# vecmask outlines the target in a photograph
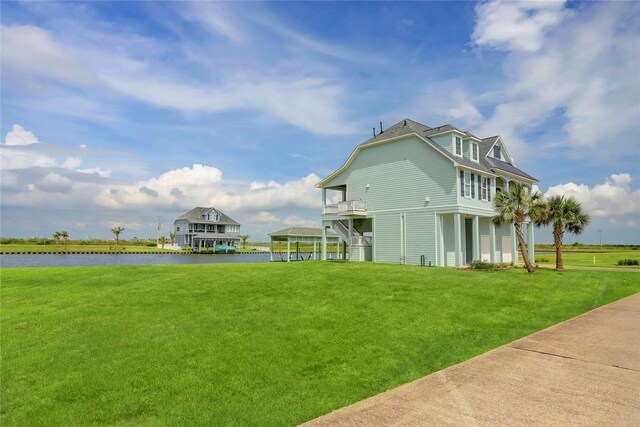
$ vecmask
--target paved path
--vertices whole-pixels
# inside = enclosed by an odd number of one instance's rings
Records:
[[[640,426],[640,293],[594,310],[479,356],[311,421],[305,426],[369,426],[490,425],[603,426]]]

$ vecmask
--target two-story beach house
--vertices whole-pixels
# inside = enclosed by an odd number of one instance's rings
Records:
[[[494,226],[491,222],[496,213],[491,202],[497,192],[508,191],[513,182],[521,182],[531,188],[536,179],[516,167],[503,140],[498,136],[481,138],[450,125],[433,128],[405,119],[358,145],[343,165],[317,185],[322,191],[322,229],[325,234],[330,227],[342,238],[345,256],[354,261],[372,261],[376,262],[442,266],[461,266],[473,260],[508,263],[517,261],[516,237],[513,225]],[[533,227],[527,224],[528,247],[533,259]],[[328,194],[338,200],[338,204],[327,204]],[[322,258],[326,259],[326,245],[322,244]]]
[[[177,218],[174,222],[174,230],[176,243],[183,247],[192,247],[196,252],[205,248],[209,250],[219,250],[224,251],[236,246],[240,240],[240,224],[216,208],[210,207],[196,207]]]

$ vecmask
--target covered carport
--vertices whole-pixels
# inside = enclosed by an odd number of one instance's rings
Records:
[[[287,256],[286,261],[288,262],[292,260],[297,261],[304,259],[300,252],[300,246],[305,245],[312,247],[308,259],[317,259],[321,248],[322,240],[322,228],[291,227],[286,229],[270,233],[270,260],[274,262],[274,243],[287,243]],[[339,249],[339,243],[338,234],[327,230],[327,245],[335,244],[337,252]],[[281,256],[279,261],[285,261]]]

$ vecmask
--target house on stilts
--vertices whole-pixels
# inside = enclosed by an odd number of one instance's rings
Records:
[[[497,192],[508,191],[515,182],[523,183],[531,190],[536,179],[517,167],[504,142],[500,136],[481,138],[450,125],[432,128],[406,118],[385,131],[381,131],[357,147],[341,167],[317,184],[322,191],[322,258],[326,260],[326,233],[331,229],[338,234],[345,257],[352,261],[370,261],[388,263],[460,267],[471,261],[480,260],[496,263],[517,262],[516,236],[513,225],[494,226],[490,219],[496,215],[492,202]],[[527,223],[528,250],[534,260],[534,240],[532,224]]]

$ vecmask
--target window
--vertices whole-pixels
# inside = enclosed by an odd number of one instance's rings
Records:
[[[487,178],[487,196],[488,196],[487,200],[490,201],[491,201],[491,178]]]
[[[460,137],[455,137],[455,154],[459,156],[462,156],[462,141]]]
[[[465,172],[464,177],[464,184],[465,182],[464,189],[464,196],[468,198],[469,197],[471,196],[471,178],[470,176],[471,174],[467,172]]]
[[[496,144],[493,148],[493,157],[498,159],[502,159],[501,152],[501,148],[500,146]]]
[[[471,198],[475,198],[475,176],[472,172],[471,177],[471,185],[470,183],[471,189]],[[478,177],[479,179],[479,176]],[[480,196],[480,193],[479,194]]]
[[[486,177],[482,177],[482,186],[481,199],[483,200],[487,200],[487,179]]]
[[[176,231],[179,232],[180,230],[180,225],[177,225],[176,227]]]
[[[471,144],[472,151],[471,156],[472,154],[472,160],[477,161],[478,161],[478,144],[474,143]]]
[[[460,194],[463,198],[465,194],[464,183],[464,171],[461,170],[459,173],[460,175],[460,189],[461,193]]]

